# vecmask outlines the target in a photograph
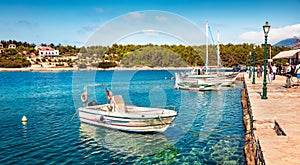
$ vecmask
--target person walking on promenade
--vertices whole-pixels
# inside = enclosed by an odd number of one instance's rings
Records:
[[[297,83],[300,83],[300,63],[296,66],[295,70],[295,74],[297,78]]]
[[[258,65],[256,69],[257,73],[257,78],[260,78],[261,76],[261,71],[259,66]]]
[[[286,69],[285,75],[286,77],[286,86],[287,88],[291,88],[292,74],[293,74],[292,69],[292,67],[290,63],[289,65]]]
[[[250,67],[247,67],[246,73],[247,77],[250,77]]]
[[[292,74],[292,66],[293,65],[289,64],[286,69],[286,74]]]
[[[273,74],[272,69],[269,68],[271,67],[268,67],[267,72],[268,78],[268,82],[271,83],[272,83],[273,78]]]
[[[279,65],[277,73],[277,75],[282,75],[282,65]]]
[[[277,70],[276,64],[275,63],[272,67],[273,76],[273,80],[275,80],[275,78]]]

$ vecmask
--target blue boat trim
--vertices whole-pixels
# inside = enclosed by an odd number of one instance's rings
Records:
[[[122,119],[153,119],[166,118],[178,116],[176,115],[178,114],[174,115],[164,116],[150,117],[142,117],[136,118],[128,117],[116,116],[108,115],[104,115],[96,113],[90,112],[83,110],[79,110],[79,111],[90,114],[95,115],[101,115],[105,117],[119,118]]]
[[[145,125],[136,125],[138,124],[134,125],[128,125],[116,124],[108,122],[103,122],[103,124],[113,125],[116,126],[131,127],[145,127],[160,126],[166,126],[166,125],[171,123],[167,122],[169,123],[154,124],[156,125],[151,124]],[[94,122],[101,123],[97,120],[86,118],[80,117],[80,119],[81,119],[92,121]],[[85,123],[87,122],[82,121]]]

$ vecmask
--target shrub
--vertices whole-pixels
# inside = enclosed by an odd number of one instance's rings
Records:
[[[108,68],[117,66],[118,65],[114,62],[100,62],[98,66],[100,68]]]

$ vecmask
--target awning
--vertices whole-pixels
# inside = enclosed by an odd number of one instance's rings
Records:
[[[273,59],[288,58],[293,56],[297,53],[300,52],[300,49],[296,49],[296,50],[283,51],[279,53],[275,56],[271,59]]]

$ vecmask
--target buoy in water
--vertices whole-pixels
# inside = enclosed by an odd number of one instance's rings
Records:
[[[27,120],[26,116],[23,116],[22,118],[22,122],[25,122],[26,124]]]

